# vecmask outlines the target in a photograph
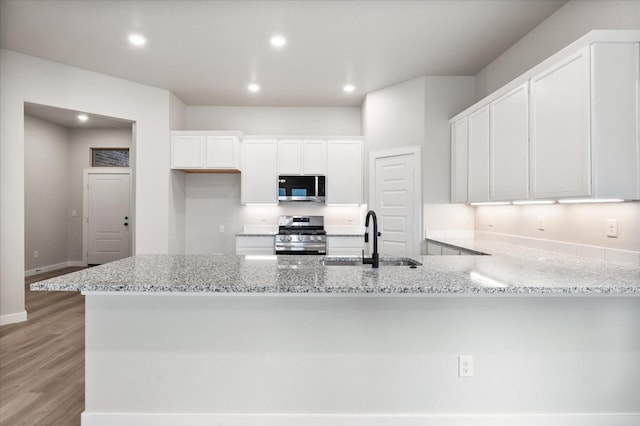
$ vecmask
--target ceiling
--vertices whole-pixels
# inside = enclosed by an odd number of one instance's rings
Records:
[[[24,107],[24,113],[34,117],[69,128],[95,128],[99,129],[106,128],[132,128],[132,122],[120,119],[83,112],[25,102]],[[77,116],[81,114],[88,116],[86,121],[80,121]]]
[[[322,1],[154,1],[0,0],[0,47],[57,62],[169,90],[188,105],[361,106],[365,94],[422,75],[475,75],[492,61],[564,4],[566,0]],[[133,47],[126,38],[130,32],[138,32],[149,39],[144,47]],[[286,36],[288,42],[281,50],[271,46],[268,39],[275,34]],[[253,81],[262,87],[258,93],[250,93],[246,88]],[[345,93],[342,89],[347,82],[355,86],[353,93]]]

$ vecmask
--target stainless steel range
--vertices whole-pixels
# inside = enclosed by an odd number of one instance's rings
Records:
[[[279,223],[279,231],[275,238],[275,253],[280,255],[285,254],[300,254],[298,255],[313,254],[322,255],[326,254],[326,232],[324,229],[324,220],[323,216],[280,216]]]

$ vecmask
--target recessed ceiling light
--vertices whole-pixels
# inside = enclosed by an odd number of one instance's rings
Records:
[[[255,83],[252,83],[248,85],[248,90],[251,92],[255,92],[253,93],[260,91],[260,87],[259,85]]]
[[[128,37],[129,42],[133,45],[137,46],[141,46],[146,45],[147,41],[145,37],[139,34],[131,33]]]
[[[270,43],[275,47],[283,47],[285,44],[286,46],[287,41],[285,37],[280,35],[275,35],[277,36],[273,36],[270,40]]]
[[[345,92],[350,93],[354,91],[355,89],[354,85],[348,84],[344,86],[343,89]]]
[[[88,120],[88,116],[84,114],[81,114],[77,116],[78,120],[81,122],[86,122]]]

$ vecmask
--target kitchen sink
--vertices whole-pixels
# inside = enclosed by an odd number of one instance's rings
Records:
[[[354,266],[363,265],[361,258],[345,257],[326,257],[320,260],[320,263],[325,266]],[[379,259],[379,266],[405,266],[414,267],[422,265],[420,262],[409,258],[391,258],[393,257],[385,258],[384,257]]]

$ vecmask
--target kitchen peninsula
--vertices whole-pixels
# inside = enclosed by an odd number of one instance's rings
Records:
[[[205,256],[140,255],[31,285],[33,290],[82,291],[86,298],[86,405],[82,425],[330,425],[535,425],[631,425],[640,422],[640,286],[640,268],[590,261],[497,243],[482,246],[491,256],[421,256],[418,268],[403,266],[324,266],[321,256]],[[472,377],[459,377],[458,356],[473,355]]]

